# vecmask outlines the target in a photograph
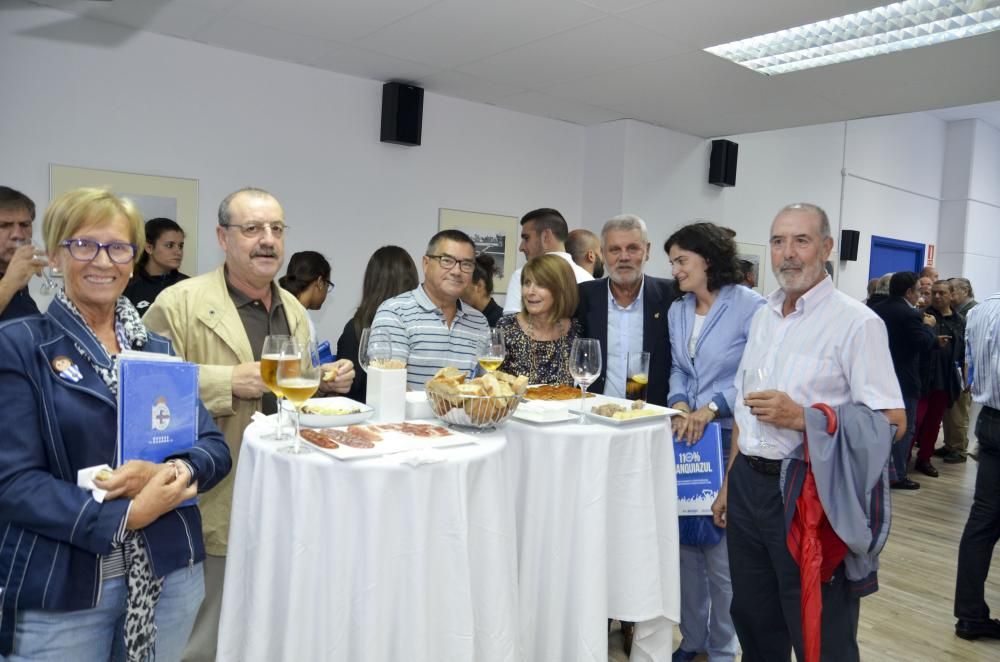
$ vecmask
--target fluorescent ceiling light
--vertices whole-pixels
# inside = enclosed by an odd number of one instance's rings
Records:
[[[1000,29],[1000,0],[906,0],[893,4],[785,30],[706,48],[706,51],[766,75],[780,74],[935,44],[994,31]]]

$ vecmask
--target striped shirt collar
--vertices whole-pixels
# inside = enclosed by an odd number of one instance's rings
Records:
[[[425,285],[422,283],[413,291],[415,300],[421,308],[427,311],[437,311],[443,315],[443,311],[441,311],[440,307],[431,300],[425,289]],[[468,314],[463,308],[461,299],[456,300],[457,307],[456,314],[456,318],[463,317]]]
[[[817,307],[835,291],[831,277],[827,276],[807,291],[796,301],[794,312],[805,314]],[[779,316],[783,316],[783,305],[787,295],[785,291],[779,288],[770,294],[767,301],[768,307]]]

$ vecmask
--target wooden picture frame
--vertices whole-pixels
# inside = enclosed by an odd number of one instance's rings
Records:
[[[185,232],[184,255],[180,271],[192,276],[197,274],[199,180],[50,164],[50,200],[67,191],[82,187],[109,187],[115,194],[132,199],[146,220],[157,217],[168,217],[176,221]]]
[[[503,294],[507,293],[510,275],[516,268],[517,247],[519,239],[519,231],[518,217],[470,211],[441,208],[439,212],[439,229],[459,229],[469,235],[476,244],[477,255],[484,252],[494,258],[498,272],[494,277],[494,293]]]

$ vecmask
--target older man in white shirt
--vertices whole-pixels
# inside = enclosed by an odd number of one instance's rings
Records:
[[[573,269],[577,284],[594,279],[592,275],[574,262],[572,256],[566,250],[565,244],[568,237],[568,225],[560,212],[550,208],[541,208],[529,212],[521,218],[521,242],[519,249],[528,261],[540,255],[555,254],[567,261]],[[513,314],[521,311],[521,278],[522,268],[518,268],[511,276],[505,301],[504,314]]]
[[[733,588],[732,616],[743,651],[743,662],[776,662],[789,660],[793,646],[798,659],[804,659],[800,607],[801,586],[798,566],[787,548],[780,475],[782,459],[801,456],[806,408],[817,402],[835,407],[849,402],[882,411],[904,433],[905,417],[900,389],[894,373],[884,323],[868,308],[837,290],[823,268],[833,248],[828,219],[823,209],[811,204],[794,204],[782,209],[772,223],[770,241],[772,268],[781,287],[755,315],[737,379],[734,442],[727,477],[713,510],[718,525],[726,526]],[[859,661],[856,637],[860,599],[848,588],[842,565],[823,589],[822,632],[822,660]],[[744,374],[759,376],[751,393],[743,393]]]

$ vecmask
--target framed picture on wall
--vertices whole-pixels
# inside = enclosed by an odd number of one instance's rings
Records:
[[[50,164],[50,200],[67,191],[82,187],[108,187],[116,194],[132,200],[141,212],[144,220],[160,217],[171,218],[183,228],[185,235],[184,255],[180,271],[189,274],[197,274],[198,206],[199,197],[198,180],[76,167]]]
[[[767,271],[766,256],[766,247],[762,245],[737,242],[737,258],[741,263],[752,275],[752,289],[764,295],[767,291],[765,283]]]
[[[506,294],[511,272],[515,270],[518,239],[518,217],[442,208],[439,211],[439,229],[459,229],[469,235],[475,243],[477,255],[483,253],[490,255],[494,260],[498,271],[494,277],[494,293]]]

